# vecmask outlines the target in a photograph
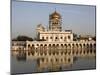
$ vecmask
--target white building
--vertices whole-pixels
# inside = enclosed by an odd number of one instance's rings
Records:
[[[46,28],[41,25],[43,24],[40,24],[38,25],[36,30],[37,30],[38,39],[44,40],[50,42],[55,42],[53,41],[57,42],[55,41],[64,42],[69,42],[73,41],[73,34],[71,30],[69,30],[63,31],[62,28],[62,19],[61,15],[57,12],[56,11],[54,12],[53,13],[49,15],[49,29],[47,30],[48,29],[44,29]]]
[[[26,44],[26,42],[24,41],[12,41],[12,50],[25,50]]]
[[[72,48],[77,47],[75,48],[80,48],[91,47],[95,48],[96,44],[96,43],[95,41],[90,39],[86,41],[84,39],[80,40],[73,41],[73,37],[74,39],[73,35],[72,30],[67,30],[63,31],[62,28],[62,16],[56,11],[53,12],[53,13],[49,15],[49,28],[47,29],[41,24],[37,25],[36,32],[37,30],[37,39],[39,40],[35,41],[25,41],[26,45],[25,46],[21,45],[22,46],[17,45],[19,46],[15,45],[12,45],[12,49],[13,51],[16,47],[16,49],[23,48],[27,50],[32,49],[43,47],[43,48],[45,47],[49,47],[56,46],[61,48],[65,48],[63,46]],[[13,41],[13,43],[23,43],[19,41],[20,42],[16,41]]]

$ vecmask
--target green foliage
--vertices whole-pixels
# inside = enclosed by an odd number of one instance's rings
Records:
[[[30,37],[22,35],[23,36],[18,36],[18,37],[13,39],[12,41],[32,41],[34,40]]]

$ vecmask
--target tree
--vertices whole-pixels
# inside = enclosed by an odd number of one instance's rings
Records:
[[[73,40],[76,41],[78,37],[77,34],[73,33]]]
[[[13,39],[12,41],[28,41],[26,40],[30,41],[32,41],[34,40],[30,37],[23,35],[20,36],[20,34],[18,37]]]

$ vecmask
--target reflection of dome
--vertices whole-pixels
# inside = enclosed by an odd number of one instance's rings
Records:
[[[60,19],[61,17],[61,15],[57,12],[56,11],[50,15],[50,17],[51,19],[56,18]]]

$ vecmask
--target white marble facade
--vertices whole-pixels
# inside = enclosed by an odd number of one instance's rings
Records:
[[[46,28],[42,26],[44,25],[40,24],[38,25],[36,31],[37,29],[37,32],[38,38],[46,41],[51,42],[55,41],[56,43],[56,41],[63,42],[69,42],[73,41],[73,35],[72,30],[68,30],[64,31],[62,29],[62,18],[60,14],[56,11],[53,12],[53,13],[49,15],[49,28],[48,29],[44,29]]]

